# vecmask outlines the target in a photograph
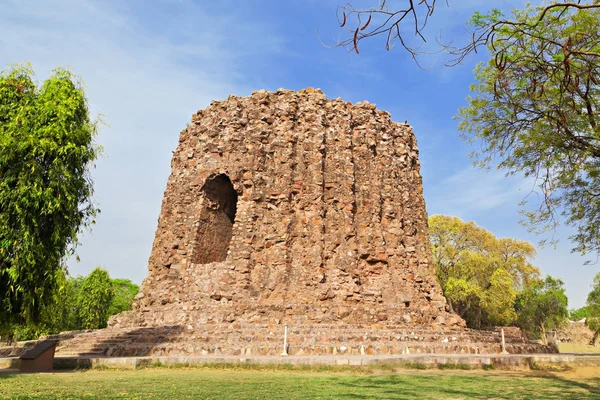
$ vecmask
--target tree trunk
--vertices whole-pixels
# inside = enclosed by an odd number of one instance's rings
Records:
[[[599,331],[595,331],[588,345],[595,346],[595,344],[599,334]]]
[[[448,300],[447,303],[449,307],[449,312],[453,313],[455,312],[452,304],[452,301]]]
[[[13,341],[13,347],[9,356],[15,356],[17,353],[17,347],[19,335],[19,329],[18,329],[14,332]]]
[[[544,345],[548,345],[546,332],[545,328],[544,323],[542,323],[540,324],[541,332],[541,339]]]

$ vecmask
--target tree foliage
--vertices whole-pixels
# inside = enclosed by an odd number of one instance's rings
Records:
[[[553,329],[563,326],[567,322],[568,314],[568,302],[563,283],[560,279],[556,279],[548,276],[544,279],[534,281],[530,286],[520,293],[516,300],[516,308],[518,315],[517,324],[528,334],[540,337],[545,344],[547,344],[547,331]]]
[[[497,8],[486,13],[476,12],[469,22],[470,36],[458,46],[440,41],[440,50],[451,55],[447,65],[458,65],[469,55],[484,49],[490,54],[489,63],[478,65],[469,105],[459,111],[460,129],[466,142],[478,142],[480,150],[474,153],[475,162],[482,167],[498,166],[509,174],[522,174],[535,180],[536,194],[527,197],[528,205],[522,209],[532,231],[539,233],[554,229],[561,220],[574,227],[577,233],[571,237],[575,250],[582,253],[600,253],[600,232],[596,223],[600,218],[600,184],[598,179],[600,168],[600,0],[556,1],[536,6],[526,5],[506,16]],[[336,45],[350,48],[358,53],[359,42],[382,35],[388,50],[396,41],[414,58],[423,53],[420,46],[428,40],[424,30],[429,20],[438,16],[440,5],[452,6],[447,2],[432,0],[391,2],[380,0],[376,6],[357,9],[350,3],[338,8],[338,22],[349,34]]]
[[[460,110],[460,128],[466,140],[480,142],[481,150],[473,155],[481,166],[497,165],[509,174],[522,174],[535,180],[540,201],[532,195],[536,206],[523,209],[531,227],[540,232],[556,227],[560,215],[578,231],[571,239],[575,242],[575,250],[583,253],[600,252],[600,232],[596,223],[600,217],[600,112],[600,9],[557,8],[528,7],[512,13],[513,24],[505,24],[494,32],[493,40],[488,41],[489,50],[495,55],[487,64],[479,64],[476,70],[476,84],[472,86],[473,96],[468,98],[469,106]],[[500,17],[494,15],[477,15],[473,23],[484,28]]]
[[[96,268],[84,279],[77,294],[77,306],[80,323],[82,328],[88,329],[105,328],[108,320],[109,312],[114,295],[114,287],[107,271],[100,268]]]
[[[569,313],[569,319],[574,320],[580,320],[584,318],[586,318],[590,316],[590,311],[589,307],[585,306],[582,307],[577,309],[570,310]]]
[[[17,66],[0,75],[0,325],[17,322],[39,322],[44,306],[52,302],[65,257],[73,252],[80,229],[92,223],[97,210],[92,201],[93,187],[89,172],[98,154],[98,149],[93,142],[98,125],[90,120],[86,98],[81,85],[70,72],[58,68],[39,88],[33,80],[33,72],[30,68]]]
[[[134,299],[139,291],[139,286],[128,279],[117,278],[112,280],[112,283],[114,295],[108,311],[109,316],[117,314],[124,311],[130,310]]]
[[[97,267],[89,276],[68,277],[64,270],[60,269],[56,278],[57,288],[53,293],[52,300],[46,303],[40,313],[40,318],[39,322],[17,323],[0,327],[0,337],[15,336],[20,340],[37,339],[40,335],[53,334],[66,331],[98,328],[105,327],[110,316],[130,309],[134,298],[140,287],[127,279],[109,279],[109,284],[106,283],[107,272]],[[106,303],[111,291],[112,295],[107,308]]]
[[[436,270],[436,275],[451,308],[465,319],[469,327],[478,328],[482,326],[511,324],[515,319],[514,302],[518,293],[539,277],[539,270],[529,262],[536,254],[534,246],[527,242],[509,238],[497,239],[493,234],[471,222],[465,222],[456,217],[434,215],[429,218],[430,239]]]
[[[62,331],[75,330],[79,328],[78,321],[77,293],[83,281],[83,277],[72,278],[67,275],[64,270],[60,270],[57,279],[57,288],[53,295],[52,301],[46,305],[42,310],[40,321],[34,325],[41,333],[56,333]]]
[[[336,16],[340,26],[348,35],[339,40],[335,47],[346,47],[358,54],[360,41],[376,37],[383,37],[386,50],[391,50],[397,42],[416,62],[419,55],[431,53],[422,51],[422,46],[432,37],[426,30],[429,21],[438,16],[440,7],[450,7],[450,1],[431,0],[390,2],[386,0],[371,1],[377,4],[369,7],[356,7],[350,2],[337,7]],[[541,44],[555,42],[557,38],[539,35],[537,31],[538,25],[553,23],[553,14],[560,13],[597,11],[600,7],[598,0],[556,1],[545,1],[544,5],[535,8],[537,18],[527,22],[511,17],[506,18],[500,10],[493,9],[487,13],[476,12],[469,24],[470,31],[465,40],[453,40],[447,41],[438,36],[434,39],[440,47],[438,52],[445,52],[451,56],[446,65],[454,66],[462,62],[469,54],[478,52],[482,46],[492,49],[492,59],[502,53],[494,46],[498,33],[507,28],[515,28],[516,37],[529,36],[537,38]],[[591,54],[597,57],[599,53],[596,48]],[[464,44],[455,46],[454,41]],[[529,4],[526,9],[532,9]]]
[[[596,341],[600,335],[600,273],[597,273],[593,280],[592,287],[592,291],[588,294],[587,301],[586,305],[588,309],[588,315],[586,321],[587,326],[594,332],[592,339],[590,341],[590,345],[595,345]]]

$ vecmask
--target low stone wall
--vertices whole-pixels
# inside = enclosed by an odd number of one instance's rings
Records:
[[[21,361],[18,357],[10,357],[0,356],[0,370],[17,369],[21,368],[20,367]]]
[[[111,357],[150,356],[277,356],[283,352],[284,338],[284,327],[280,325],[242,325],[236,323],[229,325],[207,325],[199,329],[176,326],[162,327],[141,327],[134,329],[121,329],[111,328],[93,331],[52,335],[46,338],[60,340],[56,354],[60,356],[107,356]],[[308,324],[288,326],[286,351],[290,355],[306,356],[325,355],[358,355],[371,356],[425,354],[498,354],[502,352],[500,332],[463,329],[433,331],[416,326],[406,329],[381,324],[359,325]],[[506,349],[512,354],[553,353],[557,351],[555,347],[529,342],[518,330],[506,332]]]
[[[37,344],[37,340],[32,340],[28,341],[21,341],[14,345],[8,345],[0,346],[0,357],[19,356],[31,349]]]
[[[56,357],[54,369],[100,368],[133,369],[151,366],[198,366],[220,364],[290,365],[301,366],[305,365],[360,366],[394,365],[399,367],[414,368],[419,366],[426,368],[470,369],[489,368],[519,370],[539,369],[541,365],[557,368],[600,367],[600,355],[497,355],[493,356],[479,355],[404,355],[400,356],[327,356],[249,357],[223,356],[202,357],[192,356],[164,357],[132,357],[108,358]]]

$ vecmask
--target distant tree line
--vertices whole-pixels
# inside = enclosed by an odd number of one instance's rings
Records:
[[[538,338],[547,343],[547,332],[566,324],[569,315],[567,298],[563,282],[550,276],[542,277],[538,268],[530,263],[537,253],[535,247],[530,243],[510,238],[498,238],[488,231],[472,222],[465,222],[455,216],[434,215],[429,218],[430,238],[437,277],[451,309],[462,317],[470,328],[478,329],[496,325],[517,325],[532,338]],[[594,282],[594,289],[599,295],[590,294],[588,301],[588,309],[600,306],[600,273]],[[592,298],[596,299],[597,303],[593,303]],[[594,315],[600,316],[600,312]]]
[[[570,318],[578,320],[585,318],[586,324],[593,332],[593,336],[590,341],[590,345],[595,345],[600,335],[600,272],[594,278],[592,285],[592,289],[587,298],[586,305],[578,309],[572,310],[570,313]]]
[[[107,271],[98,267],[86,276],[69,277],[62,269],[56,275],[57,287],[51,300],[41,308],[39,321],[16,324],[6,324],[0,327],[0,334],[4,339],[9,337],[19,340],[37,339],[40,335],[58,333],[64,331],[102,328],[106,327],[110,316],[130,309],[134,298],[139,291],[139,286],[127,279],[111,279]]]

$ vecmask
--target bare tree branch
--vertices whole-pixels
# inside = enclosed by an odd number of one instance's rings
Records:
[[[543,42],[559,45],[553,38],[547,37],[536,37],[535,34],[537,26],[544,21],[550,11],[556,9],[561,9],[561,13],[555,18],[558,19],[571,8],[582,10],[596,9],[600,9],[600,1],[594,0],[594,4],[585,4],[570,2],[562,2],[551,4],[543,8],[538,17],[534,23],[529,23],[517,22],[506,19],[502,19],[489,25],[475,29],[472,33],[471,41],[467,45],[460,47],[452,47],[448,45],[442,45],[447,52],[454,57],[445,65],[452,66],[460,64],[469,54],[476,52],[479,47],[484,47],[491,46],[493,50],[498,51],[497,48],[501,43],[496,43],[496,33],[504,27],[509,26],[515,28],[513,37],[516,38],[522,35],[526,36],[535,37]],[[572,49],[566,43],[565,50],[568,53],[600,57],[600,52],[586,51]]]
[[[395,10],[390,10],[387,5],[387,1],[381,0],[378,7],[366,9],[356,9],[349,3],[337,8],[337,17],[340,27],[345,29],[351,36],[337,43],[334,47],[346,47],[359,54],[359,43],[365,39],[381,35],[386,35],[386,49],[391,50],[394,41],[398,40],[403,48],[414,58],[419,54],[419,45],[410,45],[401,30],[402,22],[406,20],[412,20],[412,31],[421,44],[427,42],[423,31],[429,19],[434,14],[436,3],[440,0],[407,0],[406,8]],[[354,23],[349,22],[354,19]]]
[[[345,47],[359,54],[359,45],[362,40],[382,35],[386,37],[385,46],[387,50],[391,50],[396,39],[418,64],[417,56],[425,53],[420,51],[421,44],[428,43],[424,31],[430,19],[436,10],[436,6],[439,0],[405,0],[405,7],[390,11],[386,1],[382,0],[377,7],[358,9],[354,8],[351,2],[337,8],[337,18],[340,26],[350,33],[351,37],[338,41],[334,47]],[[496,47],[495,39],[497,31],[506,26],[519,27],[518,34],[529,35],[539,24],[544,22],[552,10],[561,9],[561,14],[570,9],[576,9],[583,10],[600,8],[600,1],[592,0],[591,4],[584,3],[580,0],[576,2],[571,1],[557,2],[544,7],[534,23],[520,23],[505,19],[499,20],[487,26],[476,28],[472,33],[469,42],[463,46],[455,47],[448,43],[444,43],[440,40],[437,41],[440,46],[439,52],[446,52],[453,58],[445,65],[454,66],[460,64],[470,53],[476,53],[481,46],[489,46]],[[600,57],[600,53],[588,51],[577,51],[577,54]],[[405,31],[400,28],[408,23],[411,31]],[[417,44],[411,44],[410,38],[417,38]],[[443,2],[449,7],[449,0]],[[552,41],[552,37],[542,39]],[[557,18],[561,17],[560,13]],[[367,22],[363,23],[366,18]]]

